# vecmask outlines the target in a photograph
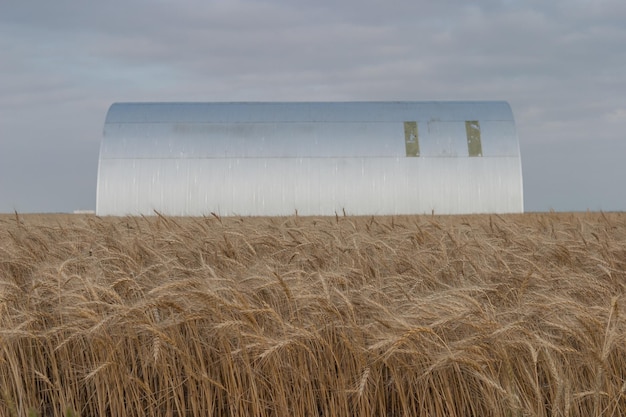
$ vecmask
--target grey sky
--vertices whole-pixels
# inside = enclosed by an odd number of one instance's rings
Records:
[[[487,0],[475,2],[456,0],[422,1],[386,0],[332,1],[274,0],[162,1],[151,0],[84,2],[74,0],[42,1],[0,1],[0,212],[50,212],[94,209],[99,141],[107,108],[115,101],[496,100],[508,100],[515,114],[522,151],[526,210],[626,210],[626,133],[626,2],[622,0]]]

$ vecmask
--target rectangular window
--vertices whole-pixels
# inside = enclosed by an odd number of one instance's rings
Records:
[[[417,122],[413,121],[404,122],[405,143],[406,153],[406,157],[419,157],[420,153]]]
[[[467,140],[468,152],[470,157],[482,157],[481,133],[479,121],[466,121],[465,124]]]

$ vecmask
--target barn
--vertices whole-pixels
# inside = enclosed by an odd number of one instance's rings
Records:
[[[523,212],[523,194],[520,149],[513,116],[509,103],[500,101],[436,102],[223,102],[201,103],[114,103],[106,116],[99,158],[96,213],[100,215],[150,215],[156,212],[176,216],[200,216],[214,213],[225,216],[333,215],[337,214],[362,215],[515,213]]]

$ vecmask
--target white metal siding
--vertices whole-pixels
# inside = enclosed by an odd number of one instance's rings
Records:
[[[353,103],[144,103],[115,104],[110,109],[105,124],[98,175],[97,214],[103,215],[152,214],[154,210],[171,215],[204,215],[214,212],[223,215],[290,215],[296,212],[302,215],[332,215],[345,212],[354,215],[417,214],[434,212],[442,214],[522,212],[523,208],[521,165],[518,140],[510,107],[504,102],[357,102]],[[483,156],[469,157],[466,121],[479,121]],[[406,156],[404,124],[416,121],[420,150],[419,157]]]

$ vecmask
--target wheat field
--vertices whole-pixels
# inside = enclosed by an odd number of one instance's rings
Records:
[[[468,216],[221,218],[173,218],[157,215],[149,217],[103,218],[87,215],[0,215],[0,416],[258,416],[262,417],[433,416],[626,416],[626,213],[558,213]]]

